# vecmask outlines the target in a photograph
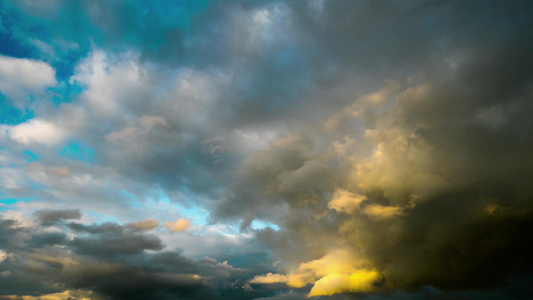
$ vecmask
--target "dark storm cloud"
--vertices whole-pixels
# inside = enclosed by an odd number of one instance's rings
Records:
[[[353,152],[351,164],[353,169],[346,181],[338,180],[322,189],[328,193],[314,197],[304,193],[286,193],[282,187],[288,184],[305,187],[310,178],[294,176],[306,163],[301,161],[296,168],[282,169],[268,168],[284,161],[276,153],[283,151],[279,144],[272,144],[267,156],[259,158],[251,156],[261,167],[247,168],[248,162],[243,165],[244,179],[269,174],[269,180],[257,180],[261,184],[253,191],[264,191],[273,199],[279,199],[251,208],[267,211],[278,206],[280,201],[287,203],[289,208],[299,201],[308,212],[299,207],[289,211],[286,219],[277,217],[282,230],[259,232],[258,237],[287,261],[302,263],[321,257],[333,247],[350,247],[355,258],[369,259],[384,277],[386,287],[416,291],[426,284],[446,290],[498,287],[507,285],[508,276],[530,272],[532,266],[529,230],[532,226],[533,210],[531,203],[533,191],[525,178],[530,178],[533,167],[526,153],[533,148],[530,126],[516,127],[512,124],[525,122],[526,114],[520,109],[503,113],[502,118],[478,119],[483,106],[478,103],[485,100],[482,92],[466,91],[462,84],[445,80],[441,83],[392,93],[399,105],[398,110],[379,112],[385,114],[373,122],[373,112],[364,112],[369,129],[370,144],[379,144],[379,154],[364,158]],[[513,100],[499,100],[532,111],[526,99],[531,92],[516,93]],[[223,212],[240,212],[246,219],[248,212],[232,197],[228,197],[225,203],[226,207],[235,207],[233,211],[224,208]],[[345,200],[331,193],[336,189],[347,189],[364,197]],[[316,159],[308,148],[302,155],[307,162]],[[329,160],[325,151],[319,157],[323,164]],[[445,101],[454,108],[448,112],[440,101]],[[347,162],[344,153],[336,153],[341,156],[337,163]],[[340,215],[333,215],[326,208],[335,208]],[[314,253],[304,250],[313,245]],[[478,102],[477,106],[471,106],[469,102]],[[324,204],[321,211],[316,203]],[[286,253],[300,253],[291,257]],[[328,222],[333,230],[327,231]]]
[[[532,80],[529,64],[533,25],[529,16],[524,15],[524,3],[504,7],[437,2],[398,9],[391,3],[329,1],[324,3],[325,21],[320,24],[328,34],[320,37],[336,59],[360,68],[376,65],[377,70],[369,70],[371,76],[382,73],[380,69],[393,71],[388,78],[403,78],[401,83],[385,84],[385,88],[358,98],[338,113],[326,116],[321,123],[302,131],[309,137],[305,147],[298,136],[285,138],[250,156],[241,165],[240,181],[218,207],[217,216],[233,217],[240,214],[246,227],[254,216],[277,221],[282,230],[260,232],[258,236],[288,262],[297,264],[316,260],[335,247],[350,248],[356,260],[369,259],[385,278],[385,287],[416,291],[426,284],[446,290],[496,287],[506,285],[508,276],[531,271],[533,261],[528,257],[530,240],[526,232],[533,218],[532,191],[527,178],[531,178],[533,167],[529,152],[533,151],[532,128],[529,116],[533,110],[530,103]],[[368,54],[370,61],[361,59],[361,52],[367,47],[376,50]],[[284,218],[267,211],[283,211],[284,206],[290,209]],[[351,196],[344,198],[334,193],[339,189],[349,191]],[[457,21],[445,27],[438,23],[457,17]],[[295,251],[304,255],[297,257],[286,255]],[[314,244],[315,253],[304,250]],[[456,26],[466,26],[467,32],[458,30]],[[402,72],[414,75],[409,81]],[[410,36],[395,35],[396,30]],[[320,32],[318,25],[312,33]]]
[[[63,220],[74,219],[78,219],[82,216],[79,210],[54,210],[44,209],[34,213],[35,217],[40,221],[41,225],[46,226],[52,226],[57,222]]]

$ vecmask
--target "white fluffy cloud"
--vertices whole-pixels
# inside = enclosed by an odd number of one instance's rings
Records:
[[[10,99],[14,103],[18,106],[22,106],[26,101],[25,97],[29,94],[37,94],[41,93],[47,88],[56,85],[55,71],[51,66],[44,62],[27,59],[22,59],[10,57],[0,56],[0,91]]]
[[[9,137],[13,140],[19,143],[24,144],[38,143],[50,146],[56,144],[61,141],[66,137],[66,131],[56,124],[45,120],[35,119],[30,120],[30,121],[13,126],[3,126]]]

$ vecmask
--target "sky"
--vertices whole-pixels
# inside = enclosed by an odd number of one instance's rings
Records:
[[[0,300],[252,299],[279,300],[531,299],[533,295],[533,100],[533,5],[532,1],[350,0],[178,0],[174,1],[78,0],[8,0],[0,2]]]

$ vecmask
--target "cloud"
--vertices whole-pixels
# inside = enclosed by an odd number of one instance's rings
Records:
[[[42,61],[9,57],[0,55],[0,91],[5,95],[17,106],[26,106],[30,100],[25,98],[31,94],[38,95],[44,92],[46,88],[55,86],[57,83],[55,75],[55,70],[48,64]]]
[[[391,110],[384,104],[367,108],[343,121],[347,122],[352,118],[365,118],[370,127],[358,142],[365,144],[370,151],[346,151],[353,143],[347,143],[348,148],[341,148],[337,155],[349,155],[344,160],[351,165],[348,180],[335,182],[337,189],[332,193],[316,200],[327,201],[328,207],[340,214],[333,220],[339,227],[336,243],[353,245],[345,251],[343,262],[367,260],[371,269],[328,274],[314,271],[323,259],[326,263],[316,270],[325,270],[337,264],[327,257],[300,264],[298,271],[288,271],[287,275],[280,274],[257,277],[254,282],[284,282],[293,287],[301,287],[312,282],[313,286],[309,295],[324,295],[347,292],[375,292],[383,287],[409,289],[420,288],[417,282],[426,281],[437,287],[470,285],[479,286],[495,284],[494,277],[484,276],[480,271],[482,264],[494,264],[494,252],[477,248],[482,239],[493,239],[492,230],[497,227],[506,232],[502,234],[518,242],[526,238],[516,226],[522,226],[523,219],[531,214],[531,207],[517,198],[513,199],[522,212],[506,210],[502,219],[486,219],[493,206],[487,209],[487,203],[499,202],[514,196],[501,194],[491,187],[492,175],[500,168],[513,168],[523,162],[506,160],[506,164],[485,166],[476,163],[476,155],[461,147],[478,147],[477,143],[498,142],[497,133],[485,129],[485,140],[462,140],[456,136],[452,138],[442,131],[440,122],[447,123],[455,119],[427,119],[424,114],[413,114],[412,107],[406,108],[406,102],[417,101],[417,105],[437,104],[441,86],[416,89],[396,89],[384,100],[399,107]],[[301,199],[313,210],[317,208],[305,194],[288,195],[279,190],[271,190],[288,203]],[[323,227],[303,231],[293,222],[287,222],[288,229],[299,233],[309,243]],[[498,184],[522,190],[525,186],[501,176]],[[324,159],[328,156],[316,154],[309,147],[301,156],[308,160]],[[440,152],[442,139],[431,138],[433,134],[445,139],[449,150],[457,145],[462,151]],[[315,225],[331,215],[328,211],[309,215]],[[451,130],[460,136],[456,130],[474,130],[476,123],[467,123]],[[264,169],[246,169],[246,178],[251,178]],[[281,160],[273,154],[258,161],[276,160],[267,165],[272,165]],[[460,253],[477,253],[477,259],[468,261]],[[495,269],[505,273],[513,258]],[[279,178],[275,175],[261,181],[267,186]],[[465,107],[463,113],[475,119],[475,111]],[[453,272],[443,261],[458,263]],[[421,258],[426,249],[432,249],[432,255]],[[289,211],[288,220],[302,212]],[[462,250],[458,253],[448,248],[451,244]],[[452,271],[458,278],[451,279],[445,275]],[[467,163],[457,153],[473,159]],[[282,231],[270,239],[282,238]],[[485,228],[482,232],[472,229],[478,226]],[[455,219],[463,213],[471,217]],[[501,248],[499,255],[507,256],[506,251]],[[374,124],[372,119],[376,114],[380,115]],[[523,141],[522,146],[529,147],[529,141]],[[288,246],[282,246],[281,251],[289,251]],[[516,144],[508,144],[504,147],[515,148]],[[484,174],[480,169],[491,169]],[[394,252],[403,247],[406,251]],[[365,285],[363,278],[370,279]],[[422,133],[415,133],[419,127]],[[305,166],[305,160],[298,165]],[[413,239],[405,245],[406,239]]]
[[[394,216],[398,216],[402,214],[402,209],[399,207],[390,206],[372,205],[367,205],[364,210],[364,213],[368,215],[369,216],[377,218],[389,218]]]
[[[68,299],[72,297],[76,297],[81,300],[88,300],[95,296],[90,293],[75,291],[66,290],[68,291],[37,296],[24,295],[24,296],[11,295],[7,295],[0,299],[11,299],[18,300],[16,299],[31,300],[59,300]]]
[[[103,234],[107,233],[116,234],[122,234],[124,231],[124,227],[119,224],[111,222],[105,222],[101,224],[94,224],[88,225],[77,223],[71,222],[66,225],[71,229],[80,232],[86,232],[94,234]]]
[[[53,233],[48,233],[38,234],[32,235],[30,242],[32,244],[36,246],[37,247],[41,246],[42,247],[48,245],[60,245],[64,244],[67,240],[67,236],[63,233],[55,232],[51,232]]]
[[[327,275],[316,282],[308,295],[310,297],[325,295],[331,295],[341,293],[353,292],[360,293],[367,293],[374,290],[373,283],[379,282],[382,278],[380,274],[376,271],[357,271],[349,275],[345,274],[339,274]]]
[[[312,283],[312,287],[307,297],[330,295],[341,293],[351,292],[366,293],[378,290],[383,281],[381,274],[375,269],[369,268],[368,263],[361,260],[354,259],[352,253],[343,249],[338,249],[330,252],[322,258],[304,263],[300,264],[298,270],[291,272],[287,275],[267,273],[269,274],[254,277],[249,283],[260,284],[285,283],[292,287],[301,288]]]
[[[169,221],[164,224],[164,226],[168,228],[171,232],[183,232],[190,226],[190,222],[189,220],[184,218],[181,218],[174,222],[170,221]]]
[[[163,246],[160,239],[154,236],[136,235],[124,235],[122,236],[103,236],[96,238],[74,238],[71,243],[72,247],[79,253],[83,254],[100,255],[134,254],[138,254],[145,250],[161,250]]]
[[[109,229],[117,226],[128,228],[127,224],[113,226],[109,223],[95,224],[73,223],[56,223],[54,227],[24,226],[12,220],[1,219],[0,224],[0,246],[4,250],[0,264],[0,271],[3,277],[2,285],[3,299],[26,297],[30,299],[34,297],[62,297],[66,295],[78,299],[86,298],[95,299],[143,299],[147,297],[155,299],[175,298],[202,299],[210,298],[233,299],[248,299],[266,293],[253,291],[246,295],[240,284],[263,268],[252,270],[239,268],[226,261],[219,263],[216,259],[196,260],[183,256],[179,251],[163,250],[161,240],[152,235],[145,235],[124,230]],[[32,279],[29,283],[21,279]],[[272,294],[271,290],[266,295]]]
[[[336,191],[328,203],[328,208],[333,209],[340,213],[341,212],[352,213],[359,208],[361,203],[367,199],[366,196],[357,195],[345,190],[340,189]]]
[[[202,288],[202,281],[200,277],[187,274],[175,274],[146,272],[114,264],[101,264],[95,265],[85,264],[72,268],[65,268],[63,276],[66,281],[68,286],[77,287],[81,287],[92,286],[94,290],[117,299],[141,299],[146,296],[163,297],[167,296],[174,297],[183,297],[192,296],[198,293]],[[159,291],[164,291],[162,296],[158,296]]]
[[[131,145],[135,144],[134,142],[149,132],[151,128],[157,125],[167,126],[168,124],[164,118],[160,116],[144,116],[138,119],[139,127],[130,127],[117,132],[113,132],[107,135],[105,138],[110,141],[114,143],[127,143]]]
[[[43,209],[45,210],[40,210],[34,213],[34,214],[43,226],[50,226],[61,220],[78,219],[82,216],[79,210],[57,210]]]
[[[267,274],[254,277],[250,282],[250,283],[257,284],[267,284],[280,283],[284,283],[288,282],[288,280],[285,275],[281,274],[279,274],[267,273]]]
[[[15,141],[22,144],[29,144],[37,142],[38,143],[50,146],[62,141],[66,136],[65,130],[56,124],[44,120],[32,119],[30,121],[13,126],[3,126],[7,131],[10,138]]]
[[[156,220],[150,218],[136,222],[134,222],[127,224],[128,227],[134,230],[142,231],[146,230],[150,230],[156,228],[158,225],[159,227],[159,222]]]

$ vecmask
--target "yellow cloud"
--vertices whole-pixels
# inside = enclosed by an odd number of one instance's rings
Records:
[[[186,230],[190,225],[190,221],[189,220],[184,218],[180,218],[175,222],[170,221],[166,222],[164,226],[168,228],[171,232],[182,232]]]
[[[159,224],[158,221],[157,221],[153,219],[150,218],[136,222],[130,223],[126,226],[135,230],[148,230],[156,228]]]
[[[259,284],[264,284],[283,283],[287,283],[287,279],[285,275],[280,274],[266,273],[268,274],[255,276],[250,282],[250,283]]]
[[[403,214],[403,209],[399,207],[391,206],[373,205],[369,205],[364,208],[364,213],[369,216],[374,218],[381,219],[386,219],[394,216],[398,216]]]
[[[261,284],[284,283],[291,287],[298,288],[304,287],[308,284],[314,284],[307,297],[311,297],[325,295],[332,295],[337,293],[350,292],[369,292],[374,291],[382,280],[381,274],[364,260],[356,260],[352,252],[342,249],[332,251],[320,259],[300,264],[297,270],[286,275],[269,273],[264,275],[254,277],[249,283]]]
[[[55,293],[38,296],[31,296],[23,295],[25,296],[10,295],[4,296],[5,298],[10,299],[34,300],[60,300],[69,299],[73,298],[81,300],[89,300],[94,299],[91,294],[93,293],[89,292],[84,294],[86,294],[92,298],[81,297],[83,298],[76,298],[71,291],[68,290],[60,293]]]
[[[365,200],[366,200],[366,196],[358,195],[342,189],[337,189],[328,204],[328,208],[334,209],[338,212],[342,212],[351,213],[355,212],[359,207],[360,203]]]
[[[382,278],[380,273],[374,270],[359,270],[350,274],[333,274],[323,277],[315,283],[307,297],[310,297],[326,295],[332,295],[337,293],[352,292],[360,292],[364,293],[373,291],[375,288],[375,283],[381,282]]]

